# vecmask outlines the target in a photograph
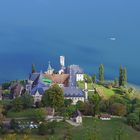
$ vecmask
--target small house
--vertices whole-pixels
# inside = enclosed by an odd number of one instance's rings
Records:
[[[72,121],[79,124],[82,124],[82,115],[80,111],[78,110],[76,110],[73,114],[71,118]]]

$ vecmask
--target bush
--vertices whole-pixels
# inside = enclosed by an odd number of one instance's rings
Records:
[[[137,126],[136,125],[139,121],[139,116],[138,118],[137,114],[133,113],[130,113],[127,117],[127,123],[133,127]]]
[[[10,125],[11,129],[15,129],[14,130],[18,128],[18,123],[14,120],[16,119],[12,119],[10,122]]]
[[[0,124],[0,134],[6,134],[8,130],[7,131],[7,127],[6,129],[3,124]]]
[[[113,115],[124,116],[125,115],[127,111],[126,110],[126,106],[120,103],[115,103],[113,104],[112,104],[111,108],[111,112]]]
[[[38,131],[39,135],[45,135],[47,132],[47,125],[45,123],[41,123],[38,128]]]

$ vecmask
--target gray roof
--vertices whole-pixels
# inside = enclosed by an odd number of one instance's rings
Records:
[[[62,88],[64,89],[64,96],[67,97],[84,97],[84,92],[80,89],[76,87],[66,87]]]
[[[37,85],[36,86],[32,88],[31,93],[31,95],[36,95],[34,94],[38,91],[40,95],[42,95],[46,92],[45,91],[49,89],[49,86],[45,85],[41,83],[37,83],[39,84]]]
[[[40,74],[41,73],[32,73],[31,75],[30,73],[29,80],[34,81],[38,78],[39,78]]]

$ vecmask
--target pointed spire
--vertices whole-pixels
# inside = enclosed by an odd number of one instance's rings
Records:
[[[48,65],[48,70],[52,70],[51,64],[49,60]]]

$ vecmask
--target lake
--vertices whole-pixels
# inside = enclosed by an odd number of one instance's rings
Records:
[[[52,66],[58,70],[59,68],[59,56],[63,54],[66,58],[66,65],[73,64],[78,64],[83,68],[85,72],[91,74],[98,73],[98,68],[99,64],[103,63],[105,67],[105,79],[113,79],[118,76],[120,64],[127,67],[128,75],[128,82],[140,85],[140,66],[139,62],[140,58],[140,15],[139,17],[140,9],[140,0],[107,0],[109,1],[101,0],[23,0],[25,1],[17,0],[1,0],[0,3],[0,82],[3,82],[15,79],[26,79],[30,72],[32,63],[36,64],[38,71],[47,69],[48,61],[51,61]]]

